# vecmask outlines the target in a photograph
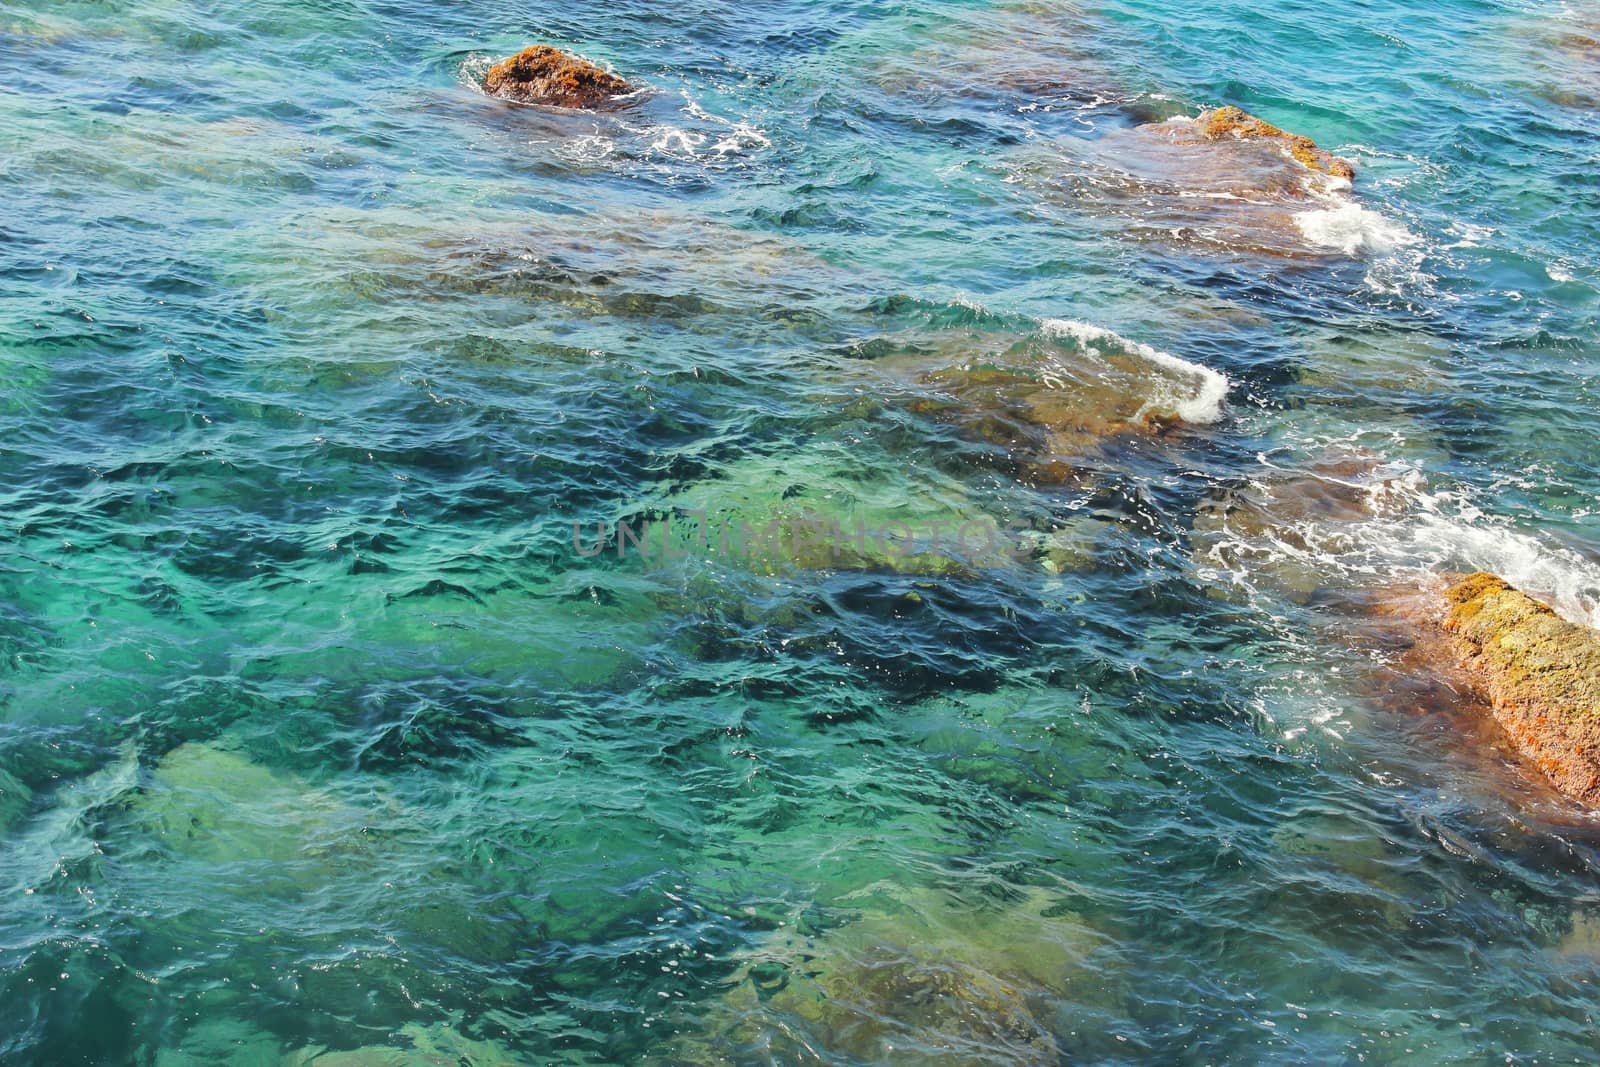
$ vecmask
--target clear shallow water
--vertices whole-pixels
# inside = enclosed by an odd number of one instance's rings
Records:
[[[1595,825],[1519,773],[1450,709],[1410,699],[1387,667],[1392,639],[1349,610],[1350,596],[1448,568],[1493,567],[1589,621],[1600,603],[1593,413],[1597,392],[1595,159],[1600,79],[1593,20],[1556,5],[1305,5],[770,5],[675,14],[651,5],[523,10],[479,3],[148,3],[0,3],[0,330],[0,830],[0,1059],[8,1063],[1448,1063],[1593,1061],[1597,963]],[[989,524],[1021,547],[999,558],[951,547],[744,555],[699,551],[678,524],[699,509],[723,523]],[[537,39],[573,47],[653,87],[626,110],[599,117],[504,106],[472,88],[486,60]],[[1303,188],[1270,153],[1217,156],[1172,145],[1166,120],[1235,102],[1355,160],[1355,192]],[[582,554],[571,525],[671,519],[688,559]],[[1182,409],[1190,421],[1158,437],[1042,432],[1060,406],[1129,421]]]

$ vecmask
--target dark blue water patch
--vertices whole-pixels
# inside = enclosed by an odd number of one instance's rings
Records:
[[[26,588],[39,578],[37,570],[23,565],[9,564],[0,568],[0,704],[4,704],[9,690],[6,679],[18,672],[39,666],[44,654],[55,642],[55,630],[37,612],[25,606],[23,595]]]
[[[3,1009],[7,1037],[0,1045],[0,1051],[19,1064],[43,1064],[60,1054],[69,1062],[91,1063],[112,1062],[126,1055],[134,1027],[131,1003],[135,1000],[137,977],[118,960],[114,951],[91,940],[64,935],[40,946],[12,964],[20,980],[39,983],[45,991],[36,1014]],[[105,1021],[90,1033],[66,1020],[85,1017],[83,1012]],[[65,985],[59,976],[74,970],[81,976],[76,983]]]
[[[229,98],[223,93],[179,79],[144,77],[133,77],[122,89],[98,96],[92,102],[86,99],[82,100],[92,111],[120,116],[128,116],[138,112],[153,112],[173,114],[185,113],[204,108],[221,108]]]

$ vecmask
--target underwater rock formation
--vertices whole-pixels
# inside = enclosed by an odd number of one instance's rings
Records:
[[[1195,120],[1194,131],[1207,141],[1231,140],[1268,140],[1278,142],[1300,163],[1306,167],[1342,179],[1353,181],[1356,173],[1352,164],[1318,147],[1310,138],[1289,133],[1233,106],[1226,106],[1202,114]]]
[[[1389,254],[1419,242],[1401,223],[1357,201],[1350,193],[1355,167],[1304,139],[1229,106],[1191,118],[1181,116],[1108,132],[1102,137],[1059,140],[1018,171],[1025,179],[1036,181],[1047,197],[1069,207],[1075,220],[1085,212],[1108,219],[1118,236],[1184,250],[1259,260],[1317,260],[1331,255]]]
[[[504,1046],[494,1042],[471,1039],[447,1026],[424,1026],[411,1022],[398,1030],[396,1045],[368,1046],[346,1051],[334,1051],[315,1048],[300,1050],[281,1057],[281,1067],[424,1067],[441,1064],[464,1064],[503,1067],[513,1067],[526,1061],[513,1056]]]
[[[278,773],[223,745],[189,741],[168,753],[150,773],[126,815],[144,838],[158,842],[173,860],[206,869],[218,893],[237,892],[242,894],[314,887],[323,883],[327,864],[347,861],[366,841],[356,830],[365,823],[365,814],[343,807],[334,796],[291,775]]]
[[[602,107],[631,89],[624,80],[588,62],[546,45],[532,46],[492,66],[486,74],[485,88],[492,95],[513,101],[579,109]]]
[[[1600,806],[1600,632],[1565,620],[1550,608],[1495,576],[1480,572],[1453,583],[1444,594],[1450,608],[1442,626],[1454,638],[1454,649],[1474,684],[1491,703],[1494,715],[1516,745],[1564,793],[1591,806]]]
[[[865,476],[856,457],[842,445],[825,442],[781,456],[750,456],[722,467],[719,477],[688,485],[651,505],[679,517],[670,522],[635,521],[642,543],[633,551],[657,562],[678,558],[718,559],[772,575],[822,569],[953,577],[1017,564],[1023,549],[1011,543],[998,518],[985,511],[982,501],[972,498],[958,480],[929,471],[911,484],[879,476]],[[621,538],[620,530],[613,530],[612,545]]]

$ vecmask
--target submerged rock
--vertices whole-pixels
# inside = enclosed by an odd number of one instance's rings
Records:
[[[1193,118],[1180,117],[1109,131],[1102,137],[1059,140],[1018,172],[1026,180],[1037,181],[1047,196],[1068,207],[1075,222],[1085,214],[1108,218],[1117,236],[1211,254],[1286,260],[1320,260],[1331,254],[1389,253],[1418,241],[1403,225],[1360,203],[1350,193],[1355,167],[1302,137],[1286,132],[1236,108],[1220,108]]]
[[[1027,891],[1013,904],[967,907],[938,892],[896,890],[855,921],[816,936],[784,935],[755,952],[725,998],[696,1019],[704,1029],[687,1033],[660,1064],[688,1065],[757,1062],[831,1063],[838,1062],[954,1067],[1064,1063],[1068,1054],[1055,1030],[1057,1003],[1094,1000],[1115,984],[1100,957],[1111,940],[1076,915],[1063,912],[1043,890]]]
[[[582,109],[606,106],[615,98],[631,90],[624,80],[588,62],[546,45],[530,47],[492,66],[485,76],[485,88],[490,94],[513,101]]]
[[[1479,572],[1454,583],[1444,594],[1450,607],[1442,626],[1454,639],[1454,650],[1473,683],[1491,703],[1495,717],[1515,744],[1564,793],[1591,806],[1600,806],[1600,632],[1565,620],[1552,609],[1493,575]]]
[[[220,743],[188,742],[171,751],[147,773],[127,809],[115,819],[109,832],[146,845],[156,845],[178,876],[203,872],[214,900],[234,899],[312,890],[325,885],[332,871],[356,861],[368,847],[364,829],[372,812],[347,807],[330,791],[317,788],[291,773],[275,771]]]
[[[186,1033],[177,1045],[158,1049],[155,1054],[154,1067],[212,1067],[217,1064],[227,1064],[231,1067],[283,1067],[284,1061],[278,1040],[269,1032],[252,1023],[232,1018],[203,1019]]]
[[[1214,567],[1233,576],[1237,585],[1269,586],[1297,601],[1306,602],[1327,584],[1345,581],[1352,555],[1360,555],[1365,528],[1376,521],[1399,517],[1416,503],[1422,480],[1413,470],[1396,469],[1368,451],[1334,449],[1302,469],[1273,468],[1243,484],[1219,492],[1197,509],[1192,528],[1196,563],[1203,567]]]
[[[365,1046],[354,1050],[336,1051],[313,1047],[296,1051],[281,1058],[281,1067],[427,1067],[448,1064],[464,1067],[511,1067],[526,1062],[496,1042],[474,1040],[447,1026],[428,1026],[412,1023],[404,1026],[397,1032],[395,1045]]]
[[[713,559],[745,565],[759,573],[784,574],[812,570],[860,571],[951,577],[1017,564],[1023,550],[1011,540],[999,517],[988,513],[959,480],[927,469],[912,477],[888,475],[867,467],[845,444],[820,443],[785,455],[747,457],[723,467],[718,478],[693,483],[651,504],[675,519],[631,522],[642,543],[619,550],[659,563],[674,559]],[[618,545],[622,531],[613,527],[610,546]]]
[[[876,359],[891,398],[912,412],[955,427],[965,437],[989,449],[989,459],[1024,481],[1037,484],[1067,484],[1079,478],[1086,460],[1116,438],[1159,437],[1184,427],[1214,423],[1222,417],[1230,382],[1223,375],[1097,327],[1069,320],[1048,320],[1032,335],[962,331],[924,341],[917,336],[901,340],[906,352]]]
[[[1234,106],[1226,106],[1202,114],[1195,122],[1194,131],[1208,141],[1231,140],[1270,140],[1281,144],[1293,158],[1308,168],[1350,181],[1354,181],[1355,171],[1351,163],[1320,148],[1309,138],[1289,133]]]

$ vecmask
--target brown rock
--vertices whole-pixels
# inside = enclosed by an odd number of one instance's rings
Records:
[[[1477,573],[1456,582],[1444,594],[1451,608],[1442,625],[1454,639],[1455,651],[1474,683],[1491,702],[1494,715],[1519,749],[1564,793],[1592,806],[1600,806],[1600,631],[1569,622],[1544,605],[1491,574]]]
[[[1309,138],[1289,133],[1233,106],[1226,106],[1202,114],[1196,121],[1196,129],[1205,139],[1214,141],[1229,138],[1244,140],[1271,140],[1280,143],[1298,162],[1311,169],[1353,182],[1356,171],[1351,163],[1320,148]]]
[[[485,79],[485,88],[490,94],[514,101],[583,109],[604,107],[616,97],[631,91],[625,81],[584,60],[576,58],[550,46],[540,45],[531,47],[490,67]]]

